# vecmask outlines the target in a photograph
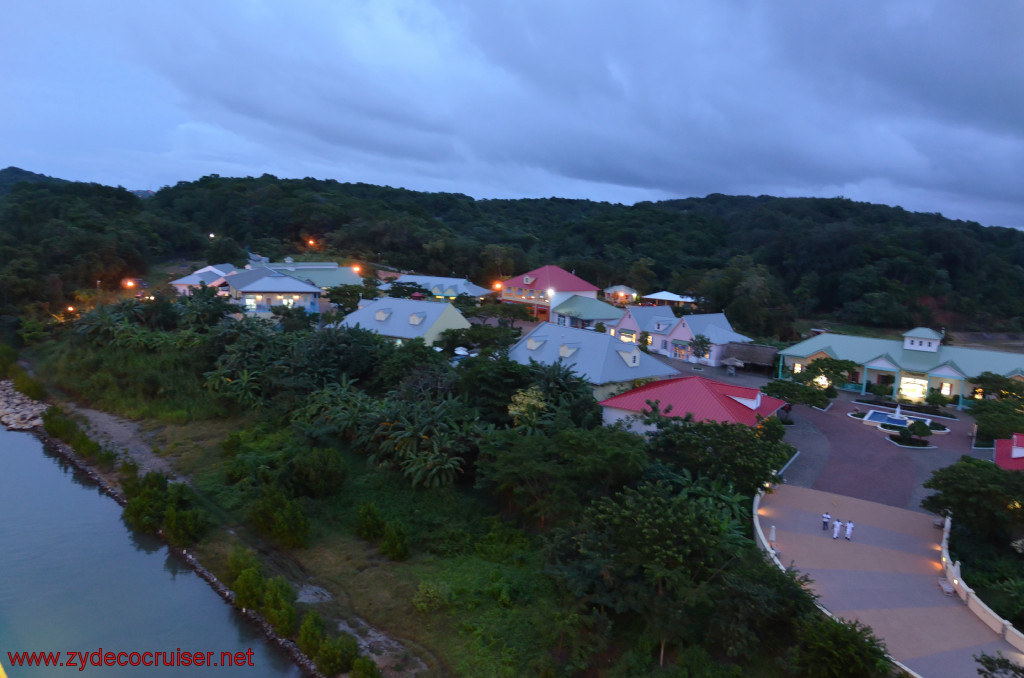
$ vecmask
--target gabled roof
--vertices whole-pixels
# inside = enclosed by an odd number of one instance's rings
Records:
[[[724,313],[704,314],[684,315],[683,319],[693,334],[707,336],[713,345],[722,345],[732,342],[744,343],[752,341],[752,339],[734,331]]]
[[[320,288],[291,276],[272,269],[260,267],[247,270],[241,270],[231,275],[226,276],[222,279],[232,289],[241,293],[321,293]]]
[[[629,286],[619,284],[604,289],[603,292],[606,295],[614,295],[620,293],[630,296],[636,295],[637,291]]]
[[[666,334],[680,322],[669,306],[627,306],[626,309],[636,324],[641,332]],[[659,322],[663,325],[667,322],[671,324],[659,330],[655,328]]]
[[[381,298],[370,301],[341,320],[339,325],[343,327],[354,327],[358,326],[384,336],[403,339],[421,338],[426,336],[438,321],[445,317],[452,328],[467,328],[471,325],[451,303],[409,299]]]
[[[900,369],[913,372],[927,373],[942,366],[947,366],[970,378],[987,371],[1010,377],[1016,370],[1024,370],[1024,355],[1000,351],[941,345],[936,352],[920,351],[904,348],[902,340],[882,339],[829,333],[825,332],[780,351],[780,355],[791,357],[807,357],[825,349],[835,358],[852,360],[861,366],[883,356]]]
[[[624,310],[593,298],[573,294],[570,298],[553,309],[553,313],[572,317],[587,321],[606,320],[616,321],[625,314]]]
[[[691,413],[695,421],[714,421],[726,423],[739,423],[751,426],[757,425],[759,417],[766,418],[774,414],[786,403],[782,400],[765,395],[755,388],[727,384],[699,376],[689,376],[650,383],[600,402],[602,406],[639,413],[651,411],[647,401],[657,401],[663,414],[670,405],[672,407],[666,416],[681,417]]]
[[[599,288],[567,271],[557,266],[547,265],[507,280],[502,284],[506,289],[512,287],[540,290],[553,289],[557,292],[580,292],[599,291]]]
[[[641,298],[658,301],[662,301],[678,303],[695,303],[695,298],[687,296],[682,296],[666,291],[661,291],[649,295],[645,295]]]
[[[658,378],[678,375],[678,371],[642,351],[635,345],[622,342],[608,334],[560,326],[549,323],[541,323],[509,349],[509,358],[522,364],[528,364],[532,360],[547,365],[560,361],[578,374],[590,384],[599,385],[649,378]]]
[[[265,264],[266,267],[307,282],[322,289],[343,285],[362,285],[362,278],[349,266],[341,267],[335,262],[294,262],[286,261]]]
[[[210,284],[214,281],[224,276],[232,274],[238,270],[235,266],[229,263],[207,265],[198,269],[192,273],[181,278],[171,281],[170,285],[184,285],[197,286],[201,283]]]
[[[393,281],[379,286],[379,290],[388,291],[393,282],[415,284],[427,290],[436,296],[457,296],[461,294],[478,297],[491,294],[495,291],[474,284],[464,278],[403,274]]]
[[[943,340],[943,335],[936,331],[926,327],[917,327],[906,332],[901,336],[906,337],[928,339],[939,341]]]
[[[224,276],[224,274],[210,270],[200,272],[198,271],[173,281],[169,284],[174,285],[198,286],[204,284],[208,285]]]

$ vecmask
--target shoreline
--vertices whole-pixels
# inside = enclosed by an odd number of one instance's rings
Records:
[[[13,388],[12,381],[0,379],[0,424],[9,430],[30,433],[41,443],[45,452],[61,458],[96,484],[102,493],[111,498],[123,508],[127,505],[127,499],[118,486],[80,457],[64,442],[50,437],[44,429],[41,416],[50,405],[31,400]],[[258,629],[266,639],[282,650],[304,674],[313,678],[327,678],[317,670],[313,661],[300,650],[295,642],[277,634],[269,623],[257,611],[236,606],[234,592],[214,574],[200,563],[197,558],[186,549],[169,545],[161,531],[156,535],[167,549],[175,555],[222,599]],[[16,412],[35,411],[27,420],[24,416],[15,419],[15,425],[9,424],[9,414],[13,408]]]

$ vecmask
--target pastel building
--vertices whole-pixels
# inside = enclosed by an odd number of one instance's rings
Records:
[[[623,344],[609,335],[583,329],[560,326],[549,323],[541,323],[509,349],[510,360],[526,365],[533,361],[546,365],[560,362],[571,369],[592,386],[596,398],[603,398],[621,390],[632,387],[636,382],[678,376],[679,372],[633,345]]]
[[[917,327],[903,334],[902,340],[870,338],[824,332],[780,351],[779,376],[783,377],[787,372],[798,373],[814,360],[823,357],[854,361],[858,367],[847,384],[835,384],[839,388],[865,393],[870,384],[890,385],[897,397],[911,401],[923,401],[931,390],[936,390],[948,397],[960,408],[976,395],[976,389],[969,381],[987,371],[1010,378],[1024,380],[1024,355],[990,350],[951,346],[942,343],[943,335],[927,327]]]
[[[512,278],[502,283],[500,299],[503,303],[511,303],[526,306],[538,320],[551,321],[551,310],[569,299],[573,294],[597,300],[599,288],[567,271],[557,266],[548,265]]]
[[[339,327],[359,327],[370,330],[399,344],[412,339],[421,339],[430,346],[439,339],[442,332],[449,329],[467,329],[471,325],[451,303],[420,300],[390,298],[386,297],[369,301],[363,306],[340,321]]]
[[[756,388],[727,384],[699,376],[689,376],[653,382],[601,401],[604,424],[609,425],[625,419],[631,430],[642,433],[650,432],[654,428],[643,423],[642,418],[652,411],[650,403],[657,403],[660,412],[666,416],[680,418],[691,415],[696,422],[707,421],[755,426],[763,419],[773,416],[785,405],[785,401],[763,394]]]
[[[624,342],[637,343],[645,335],[649,351],[674,358],[716,366],[720,364],[727,346],[731,343],[750,343],[752,339],[734,331],[723,313],[690,315],[677,318],[669,306],[627,306],[626,312],[616,324],[608,329],[609,334]],[[708,353],[696,356],[690,344],[697,335],[707,336],[711,343]]]

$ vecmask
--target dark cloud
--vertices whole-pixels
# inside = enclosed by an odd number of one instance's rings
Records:
[[[626,202],[713,193],[844,196],[968,219],[1024,227],[1024,199],[1018,185],[1024,166],[1024,52],[1020,51],[1024,6],[991,2],[748,3],[668,3],[412,0],[347,2],[262,0],[184,1],[153,6],[120,0],[97,7],[68,0],[15,5],[0,28],[0,58],[25,66],[0,75],[0,97],[20,104],[0,110],[0,162],[69,178],[152,188],[205,174],[311,176],[501,197],[560,195]]]

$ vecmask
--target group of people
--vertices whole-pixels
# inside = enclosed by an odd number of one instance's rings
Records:
[[[833,519],[829,512],[822,513],[822,530],[827,532],[831,524],[833,535],[833,539],[838,539],[840,532],[845,524],[845,540],[851,540],[853,531],[855,526],[852,520],[845,522],[838,519]]]

